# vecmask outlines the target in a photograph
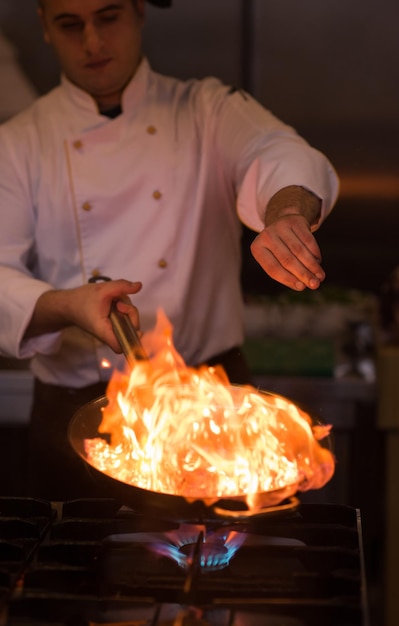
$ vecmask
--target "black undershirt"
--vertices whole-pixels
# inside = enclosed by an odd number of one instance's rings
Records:
[[[116,105],[116,106],[111,108],[111,109],[101,111],[101,114],[113,119],[117,117],[122,113],[122,109],[121,105]]]

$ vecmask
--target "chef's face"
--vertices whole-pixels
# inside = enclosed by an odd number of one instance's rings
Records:
[[[39,14],[42,22],[45,39],[54,49],[65,75],[75,84],[94,97],[101,111],[119,104],[123,90],[135,72],[140,61],[141,49],[141,35],[144,18],[144,0],[40,0]]]

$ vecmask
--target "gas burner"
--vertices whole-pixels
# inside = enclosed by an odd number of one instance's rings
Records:
[[[206,572],[217,571],[225,568],[229,563],[232,555],[234,555],[235,551],[230,552],[225,545],[212,542],[204,542],[201,548],[200,559],[200,569]],[[197,543],[188,543],[183,545],[178,549],[183,558],[183,565],[187,570],[191,561],[192,563]]]
[[[137,544],[144,546],[153,553],[174,560],[182,570],[189,570],[196,558],[197,564],[203,572],[217,571],[225,568],[246,539],[246,535],[242,532],[238,532],[230,527],[222,527],[210,530],[206,526],[198,525],[182,524],[177,529],[168,532],[150,533],[137,533],[113,535],[106,539],[106,543],[127,546]]]
[[[196,559],[199,568],[204,572],[209,572],[221,570],[225,568],[245,540],[245,534],[223,528],[209,532],[206,527],[183,525],[177,530],[166,534],[167,542],[155,543],[152,547],[157,553],[175,559],[179,566],[188,571]]]

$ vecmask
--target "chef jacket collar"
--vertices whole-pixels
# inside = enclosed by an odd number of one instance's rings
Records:
[[[133,77],[126,87],[122,95],[122,111],[127,112],[136,110],[146,95],[149,80],[150,68],[147,58],[143,58]],[[98,124],[99,112],[95,100],[85,91],[74,84],[63,74],[61,77],[61,83],[73,105],[79,109],[83,113],[95,116]]]

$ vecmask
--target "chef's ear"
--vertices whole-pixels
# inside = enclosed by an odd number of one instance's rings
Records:
[[[46,43],[50,43],[50,40],[47,27],[46,24],[46,19],[44,13],[44,0],[39,0],[37,11],[42,28],[43,36]]]

